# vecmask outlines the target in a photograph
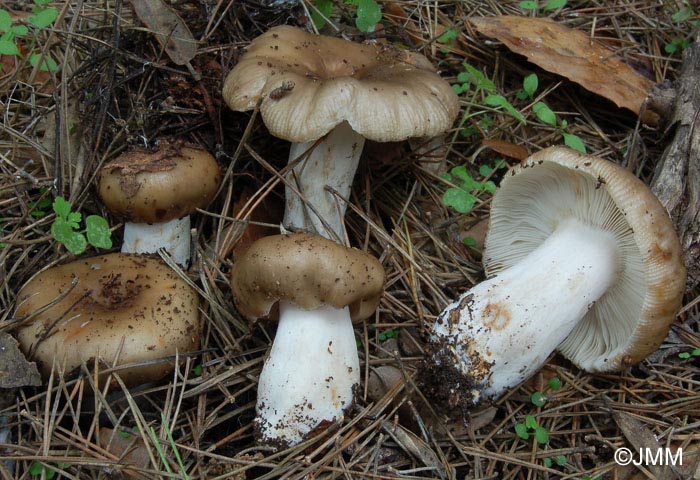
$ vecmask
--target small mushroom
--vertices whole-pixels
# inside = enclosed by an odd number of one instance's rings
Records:
[[[285,226],[311,230],[328,238],[343,239],[343,219],[346,206],[343,200],[348,197],[365,139],[381,142],[400,141],[413,137],[434,136],[442,133],[450,127],[459,110],[458,97],[449,84],[437,75],[429,61],[421,55],[381,44],[359,44],[336,38],[315,35],[290,26],[277,26],[255,39],[238,63],[228,75],[223,88],[223,96],[230,108],[237,111],[252,110],[260,101],[260,114],[270,132],[277,137],[293,142],[288,159],[295,164],[289,175],[286,196]],[[328,191],[327,186],[336,191],[341,199]],[[302,197],[308,202],[308,208],[303,204]]]
[[[382,292],[385,276],[382,266],[375,258],[364,252],[346,247],[316,235],[306,234],[291,234],[265,237],[256,241],[234,264],[231,280],[235,301],[239,311],[252,320],[269,315],[274,305],[279,303],[279,322],[274,342],[259,379],[256,426],[260,441],[279,446],[296,444],[317,429],[334,420],[340,420],[351,405],[360,379],[359,361],[352,322],[366,319],[376,308]]]
[[[507,174],[492,201],[490,224],[483,258],[488,279],[472,288],[443,311],[432,328],[432,357],[425,375],[428,384],[438,385],[436,394],[449,403],[467,406],[485,398],[494,398],[533,375],[556,349],[578,366],[592,372],[609,372],[632,366],[657,349],[667,333],[683,298],[685,273],[679,241],[666,211],[645,184],[626,170],[606,160],[554,146],[533,155]]]
[[[174,364],[170,356],[195,351],[199,344],[199,328],[198,295],[187,283],[159,259],[141,255],[114,253],[83,259],[42,271],[30,280],[18,294],[15,318],[27,318],[15,335],[28,358],[35,361],[45,378],[49,375],[55,363],[68,373],[80,367],[83,362],[89,367],[98,359],[103,368],[122,365],[134,365],[117,371],[127,386],[156,381],[173,371]]]
[[[102,167],[99,173],[98,193],[106,207],[113,213],[126,219],[122,249],[122,253],[154,253],[162,247],[170,253],[178,264],[187,266],[190,258],[190,215],[198,208],[204,208],[211,202],[221,181],[220,169],[213,156],[203,149],[183,145],[178,143],[162,142],[157,151],[138,149],[128,151]]]

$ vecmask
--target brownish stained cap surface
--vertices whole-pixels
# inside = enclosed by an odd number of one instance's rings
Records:
[[[239,311],[251,320],[267,316],[277,300],[284,300],[304,309],[312,310],[324,304],[339,308],[349,306],[353,322],[365,319],[374,312],[381,296],[385,279],[385,273],[379,261],[365,252],[344,246],[316,235],[302,234],[266,236],[258,240],[239,258],[235,261],[231,279],[233,294]]]
[[[681,304],[685,283],[685,269],[679,240],[667,212],[647,186],[630,172],[609,161],[561,147],[550,147],[531,156],[507,174],[492,205],[490,227],[483,260],[489,277],[512,265],[542,242],[564,217],[575,217],[589,225],[610,231],[614,235],[623,259],[623,266],[616,282],[590,309],[586,316],[559,348],[562,353],[580,366],[590,371],[609,371],[622,369],[638,362],[657,349],[665,337]]]
[[[64,365],[66,374],[80,366],[83,360],[91,368],[93,358],[99,357],[103,361],[102,368],[110,367],[117,357],[122,342],[118,365],[155,359],[196,350],[199,344],[199,300],[195,291],[161,260],[141,255],[114,253],[79,260],[43,271],[33,278],[19,293],[15,316],[21,317],[33,314],[64,295],[58,302],[37,314],[28,324],[17,331],[17,337],[23,349],[37,364],[45,376],[50,373],[54,356],[58,363]],[[172,370],[172,362],[161,362],[120,371],[120,375],[127,384],[135,385],[160,378]]]
[[[189,215],[197,209],[206,207],[214,197],[221,180],[220,170],[213,156],[202,149],[168,143],[157,151],[135,150],[127,152],[103,166],[99,173],[98,188],[99,194],[106,207],[113,213],[136,223],[159,223]]]
[[[411,137],[433,136],[442,133],[450,127],[460,109],[458,97],[449,84],[435,73],[431,64],[424,56],[385,45],[351,42],[337,38],[314,35],[291,26],[278,26],[256,38],[226,80],[223,89],[224,99],[233,110],[242,111],[251,110],[261,98],[260,113],[272,135],[294,142],[304,142],[318,139],[344,120],[357,132],[368,139],[383,142],[404,140]]]

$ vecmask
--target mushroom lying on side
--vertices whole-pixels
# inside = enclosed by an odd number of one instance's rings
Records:
[[[263,442],[281,446],[295,444],[302,440],[313,430],[325,423],[340,419],[344,411],[351,406],[360,378],[359,362],[352,323],[346,320],[360,321],[372,314],[378,305],[385,278],[380,262],[367,253],[346,247],[316,235],[304,234],[290,234],[264,237],[253,244],[234,264],[231,281],[237,307],[249,320],[267,316],[279,301],[280,320],[272,348],[259,379],[256,424],[257,434]]]
[[[163,141],[156,152],[142,149],[128,151],[103,166],[99,172],[98,191],[105,206],[113,213],[126,219],[122,249],[122,253],[154,253],[162,247],[171,254],[176,263],[187,267],[190,257],[190,215],[198,208],[204,208],[211,202],[221,181],[220,169],[213,156],[203,149]]]
[[[494,398],[528,378],[539,369],[556,348],[579,367],[592,372],[607,372],[628,368],[654,351],[662,342],[681,303],[686,280],[679,241],[666,211],[643,182],[612,162],[554,146],[531,156],[507,174],[492,201],[490,223],[483,259],[488,280],[476,285],[443,311],[432,328],[432,364],[425,374],[426,384],[436,386],[434,393],[450,404],[466,406],[485,398]]]
[[[381,142],[400,141],[413,137],[435,136],[444,132],[451,126],[459,110],[459,99],[449,84],[438,76],[425,56],[381,44],[355,43],[332,37],[320,36],[289,26],[279,26],[254,39],[238,63],[227,76],[223,90],[224,99],[232,110],[241,111],[252,110],[260,100],[260,114],[270,132],[277,137],[293,142],[289,156],[290,162],[299,159],[290,174],[286,194],[285,226],[311,230],[328,238],[343,239],[343,221],[346,204],[325,189],[330,186],[343,199],[348,198],[365,139]],[[308,201],[308,207],[293,190],[294,187]],[[322,137],[320,144],[313,146]]]
[[[117,371],[127,386],[156,381],[173,371],[174,364],[170,356],[194,351],[198,348],[200,331],[197,293],[161,260],[147,256],[113,253],[79,260],[42,271],[26,284],[18,294],[15,318],[32,317],[15,333],[27,357],[35,361],[44,376],[48,376],[55,362],[67,373],[79,368],[83,362],[90,367],[97,358],[104,369],[116,365],[141,364]]]

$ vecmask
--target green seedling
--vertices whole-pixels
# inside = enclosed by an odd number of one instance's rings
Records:
[[[469,96],[467,106],[460,122],[459,134],[466,137],[479,133],[479,129],[475,126],[464,128],[465,123],[473,117],[480,117],[476,123],[482,128],[487,129],[482,123],[488,119],[487,112],[491,110],[504,111],[524,124],[525,120],[523,116],[498,90],[494,82],[485,76],[483,72],[464,61],[463,66],[464,70],[457,75],[456,82],[452,86],[453,90],[459,95]],[[487,106],[492,108],[485,110],[481,109],[477,112],[471,113],[472,105]]]
[[[568,462],[566,456],[562,455],[558,455],[558,456],[551,458],[550,457],[544,458],[544,463],[546,467],[550,468],[555,465],[560,466],[568,465],[567,464]]]
[[[697,13],[690,7],[687,1],[684,1],[684,6],[675,13],[671,17],[674,22],[681,23],[687,21]]]
[[[311,7],[311,19],[317,29],[320,30],[326,25],[326,19],[330,17],[332,13],[333,9],[333,4],[332,0],[316,0],[315,5]]]
[[[567,0],[548,0],[541,10],[545,13],[562,8],[567,4]],[[521,9],[528,11],[540,12],[540,6],[538,1],[529,1],[522,1],[518,4]]]
[[[193,375],[197,377],[199,377],[202,375],[203,371],[203,367],[201,364],[197,364],[192,370]]]
[[[453,47],[456,40],[458,36],[458,32],[453,28],[448,28],[443,34],[438,37],[437,41],[442,44],[451,47]],[[444,54],[450,53],[448,52],[450,51],[444,48],[440,48],[440,52]]]
[[[30,466],[29,470],[29,474],[34,477],[38,477],[43,475],[46,480],[52,480],[56,476],[57,472],[53,467],[34,461]],[[60,470],[64,470],[70,467],[72,465],[69,463],[57,463],[56,468]]]
[[[543,427],[539,426],[534,416],[530,415],[527,415],[524,423],[517,423],[515,426],[515,431],[518,437],[524,440],[528,440],[532,435],[538,444],[543,445],[549,442],[549,432]]]
[[[0,55],[6,55],[19,57],[23,56],[17,42],[17,38],[26,37],[30,31],[26,25],[19,24],[15,25],[11,15],[7,10],[0,9],[0,49]],[[51,26],[58,16],[58,9],[48,6],[51,0],[34,0],[33,13],[26,18],[26,22],[35,32]],[[57,62],[47,54],[43,54],[39,52],[33,51],[29,55],[29,63],[36,68],[38,64],[41,71],[55,71],[58,66]]]
[[[477,243],[475,239],[473,237],[469,236],[468,236],[464,238],[463,239],[462,241],[465,246],[472,248],[476,247]]]
[[[531,402],[536,406],[540,407],[547,403],[549,399],[548,393],[556,391],[560,389],[562,385],[561,381],[558,377],[554,377],[549,379],[547,383],[547,387],[544,392],[540,391],[534,392],[531,398]]]
[[[559,120],[558,116],[542,101],[541,101],[534,104],[532,108],[533,111],[539,120],[555,128],[559,134],[563,137],[565,145],[575,150],[586,153],[586,149],[585,144],[580,137],[567,131],[568,123],[565,119]]]
[[[397,337],[398,333],[395,329],[390,329],[383,332],[380,332],[377,337],[380,342],[383,342],[391,338],[393,338]]]
[[[689,47],[692,43],[687,39],[676,37],[671,40],[671,42],[664,45],[664,51],[669,54],[673,54],[681,51]]]
[[[684,359],[689,359],[693,357],[700,357],[700,348],[696,348],[689,352],[683,352],[678,354],[679,358]]]
[[[687,1],[684,1],[684,6],[671,16],[673,21],[680,24],[687,22],[693,27],[697,27],[700,23],[698,20],[691,20],[691,18],[697,15],[697,12],[691,7]],[[688,38],[674,37],[671,42],[664,44],[664,51],[669,54],[673,54],[682,51],[690,46],[693,42]]]
[[[381,9],[376,0],[345,0],[345,4],[350,6],[355,7],[355,25],[362,33],[369,33],[374,31],[377,25],[381,20],[382,16]],[[311,8],[311,19],[318,30],[322,29],[326,23],[326,19],[330,17],[333,11],[333,0],[316,0],[315,4]]]
[[[30,211],[30,215],[36,218],[41,218],[47,215],[48,211],[52,204],[51,200],[48,195],[41,197],[38,201],[27,202],[29,203],[27,205]],[[42,195],[47,194],[49,188],[43,187],[39,190]]]
[[[582,478],[582,480],[603,480],[603,476],[601,475],[597,475],[594,477],[592,477],[588,475],[584,475]]]
[[[480,195],[486,192],[492,194],[496,192],[496,186],[494,182],[490,180],[484,181],[479,181],[475,179],[470,175],[465,166],[462,165],[452,168],[450,172],[443,175],[442,178],[455,186],[448,188],[443,195],[442,200],[444,206],[453,208],[458,212],[464,214],[469,213],[475,205]],[[485,167],[489,169],[489,174],[493,170],[489,167]],[[483,174],[487,171],[483,169]]]
[[[108,249],[112,247],[111,232],[108,222],[102,217],[97,215],[89,215],[85,220],[86,227],[84,231],[79,230],[82,217],[82,213],[71,211],[71,205],[62,197],[57,197],[53,203],[53,209],[56,214],[56,217],[51,227],[51,233],[55,240],[64,245],[68,251],[77,255],[84,252],[88,243],[97,248]]]
[[[464,71],[459,73],[456,78],[458,82],[452,86],[452,87],[458,95],[469,91],[473,88],[473,93],[477,94],[483,91],[489,94],[495,94],[497,90],[495,83],[488,78],[479,70],[466,62],[463,62]]]
[[[568,123],[566,120],[560,120],[554,112],[550,109],[546,103],[542,101],[538,101],[533,105],[532,109],[537,118],[544,123],[554,127],[563,138],[566,145],[573,149],[586,153],[585,145],[582,139],[576,135],[567,131]],[[523,88],[516,93],[517,98],[521,100],[534,99],[536,93],[539,86],[539,81],[537,75],[533,73],[526,76],[523,81]]]
[[[537,74],[533,73],[526,76],[523,81],[523,88],[516,93],[516,97],[521,100],[533,99],[539,85],[539,80]]]
[[[378,4],[375,0],[347,0],[347,3],[357,6],[355,24],[360,31],[366,33],[373,32],[377,24],[381,21],[382,15],[381,10]]]

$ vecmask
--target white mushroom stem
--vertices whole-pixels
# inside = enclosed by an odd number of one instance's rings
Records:
[[[325,306],[311,311],[303,310],[286,302],[280,302],[280,319],[274,343],[259,379],[257,407],[258,417],[256,421],[259,435],[263,441],[279,445],[293,445],[302,441],[309,432],[325,423],[341,419],[344,411],[351,406],[354,396],[354,391],[360,380],[359,362],[354,334],[348,307],[337,309]]]
[[[347,122],[342,122],[327,134],[323,141],[304,157],[304,153],[312,147],[315,142],[295,143],[290,147],[290,162],[299,159],[288,177],[289,181],[304,198],[306,203],[288,185],[286,189],[286,206],[284,220],[286,226],[306,229],[337,241],[344,239],[343,220],[346,208],[346,203],[325,188],[330,187],[343,198],[348,198],[364,144],[364,137],[354,131]],[[324,219],[329,228],[325,227],[320,218]]]
[[[141,254],[156,253],[160,248],[164,248],[171,256],[176,263],[186,268],[190,259],[190,219],[189,215],[182,218],[154,224],[127,222],[125,225],[121,253],[137,253]]]
[[[360,380],[358,355],[351,318],[347,307],[339,309],[327,306],[310,311],[280,301],[280,319],[272,349],[261,374],[258,390],[257,411],[257,424],[262,441],[284,445],[297,444],[311,431],[327,422],[341,419],[354,400],[354,391]],[[343,122],[329,132],[322,142],[305,155],[315,142],[292,144],[289,161],[299,159],[288,179],[305,200],[287,185],[284,224],[288,227],[302,228],[338,242],[345,238],[343,225],[346,203],[327,190],[327,186],[333,189],[343,198],[348,198],[364,144],[364,138],[353,130],[347,122]]]
[[[571,332],[591,307],[613,284],[621,268],[616,241],[612,234],[585,225],[573,218],[561,222],[549,238],[520,262],[472,288],[444,310],[434,325],[431,340],[439,347],[434,357],[435,368],[445,368],[454,371],[448,395],[460,395],[468,402],[476,403],[484,397],[496,397],[528,378],[542,366],[549,356]]]

